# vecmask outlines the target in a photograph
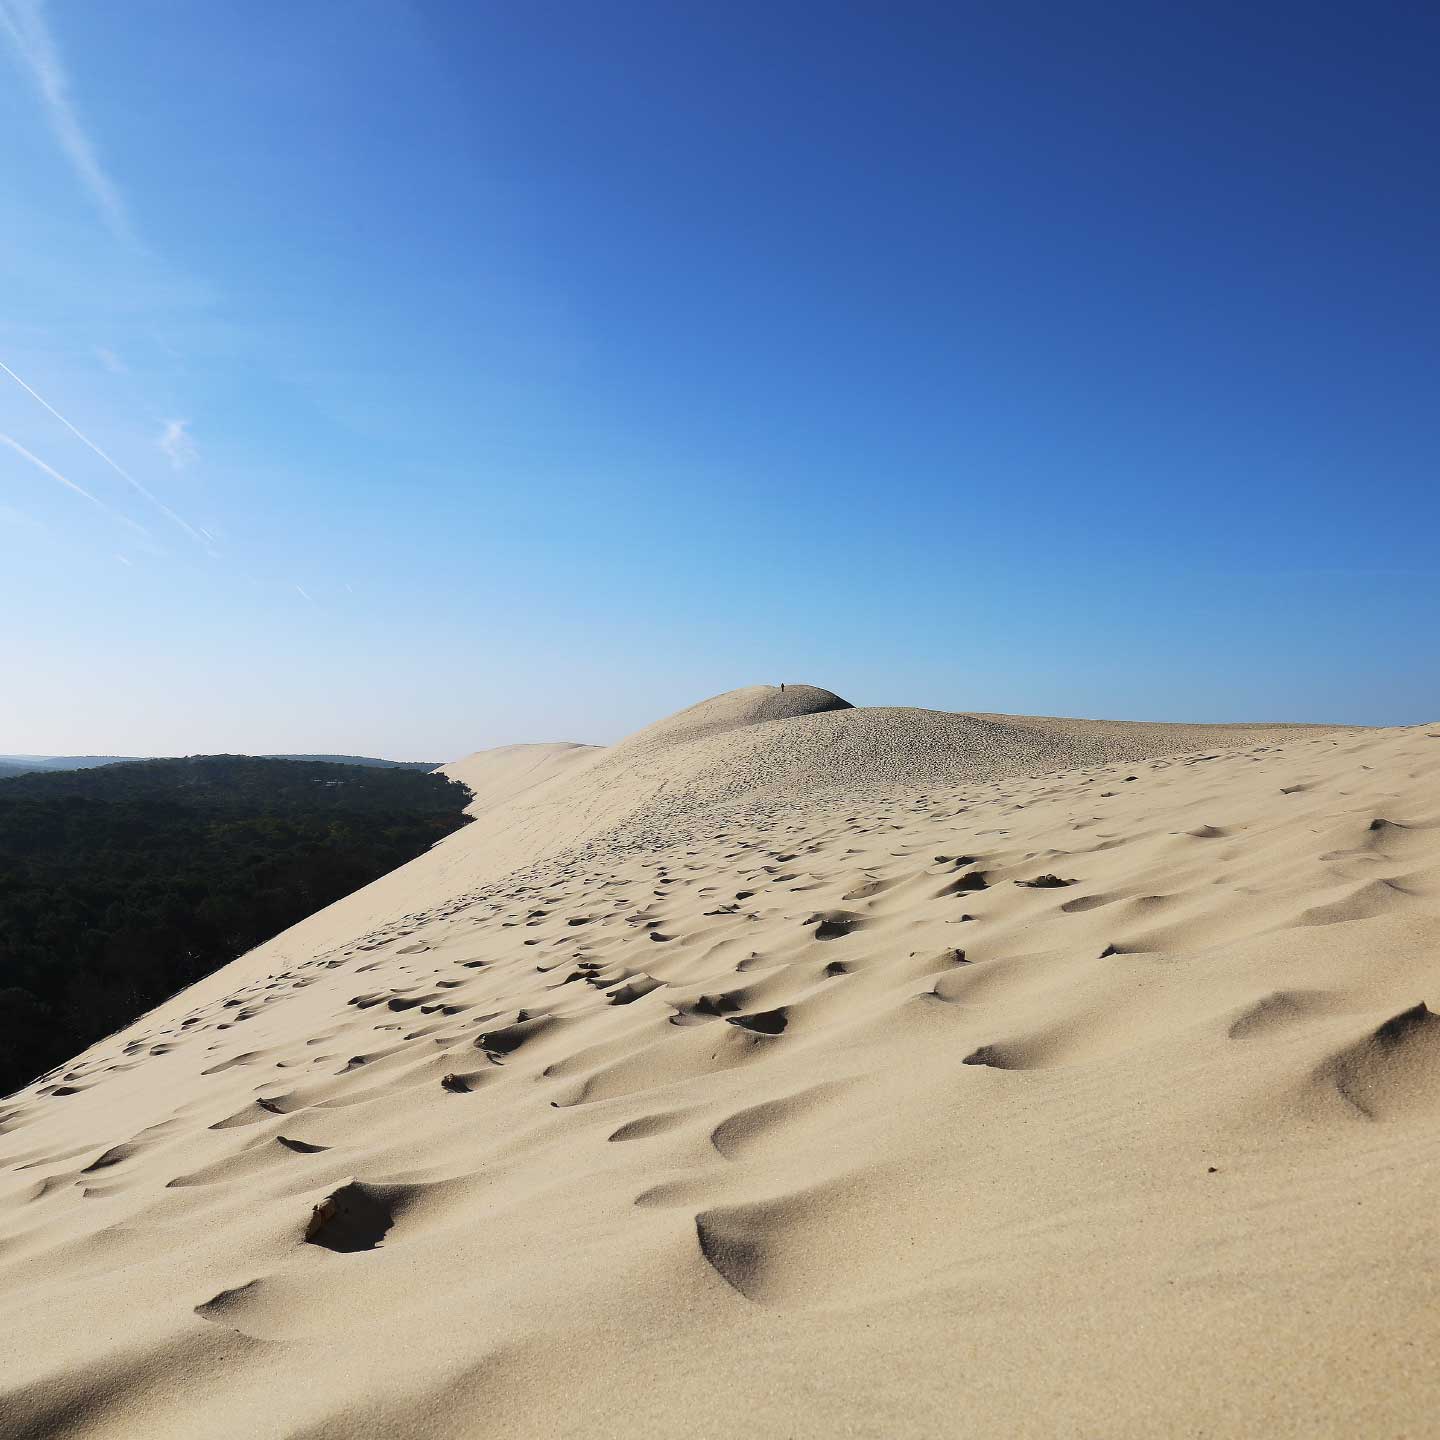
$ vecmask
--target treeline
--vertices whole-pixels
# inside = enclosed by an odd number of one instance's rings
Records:
[[[120,764],[92,770],[32,774],[0,780],[0,1095],[11,1092],[165,998],[298,921],[414,857],[466,822],[467,790],[442,776],[409,770],[234,756],[205,756]]]

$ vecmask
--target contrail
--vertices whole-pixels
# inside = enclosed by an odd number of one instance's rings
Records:
[[[186,531],[196,543],[208,549],[205,541],[195,528],[161,501],[67,419],[1,360],[0,369],[14,381],[140,494],[172,521]]]
[[[150,532],[137,522],[115,510],[90,492],[61,474],[7,434],[0,432],[0,442],[8,446],[61,485],[81,496],[114,518],[148,536]]]
[[[54,39],[49,30],[39,0],[0,0],[0,29],[6,31],[22,63],[29,68],[43,102],[58,143],[113,234],[121,242],[134,246],[136,240],[120,194],[103,167],[91,140],[80,121],[69,96],[69,80]]]

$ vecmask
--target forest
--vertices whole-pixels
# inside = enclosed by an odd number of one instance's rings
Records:
[[[173,994],[305,917],[406,862],[466,823],[469,791],[443,776],[408,769],[222,755],[128,763],[0,779],[0,1094],[8,1094]]]

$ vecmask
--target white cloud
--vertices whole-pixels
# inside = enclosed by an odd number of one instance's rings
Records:
[[[130,374],[128,368],[114,351],[104,346],[97,345],[92,348],[94,354],[104,368],[112,374],[122,376]]]
[[[189,421],[180,418],[163,421],[163,430],[156,443],[169,459],[173,469],[182,470],[198,459],[198,449],[188,431]]]
[[[0,0],[0,31],[6,34],[22,66],[29,72],[42,99],[56,140],[114,237],[128,244],[135,243],[134,232],[120,193],[103,168],[94,145],[80,121],[71,100],[69,78],[46,20],[44,0]]]

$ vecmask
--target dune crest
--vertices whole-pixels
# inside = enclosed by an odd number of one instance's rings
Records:
[[[1289,726],[1172,726],[851,707],[830,691],[786,684],[719,695],[610,746],[503,746],[445,767],[473,787],[475,822],[402,869],[305,921],[0,1104],[0,1320],[7,1338],[0,1430],[19,1436],[481,1436],[789,1436],[1403,1434],[1429,1429],[1440,1315],[1428,1256],[1440,1087],[1440,733]]]

